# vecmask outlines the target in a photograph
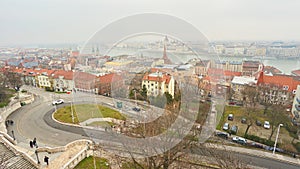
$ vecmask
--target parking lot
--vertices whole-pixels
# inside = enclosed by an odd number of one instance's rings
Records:
[[[233,126],[237,126],[238,128],[236,135],[243,137],[247,127],[247,123],[249,119],[246,118],[246,113],[243,107],[233,106],[226,106],[225,111],[221,120],[218,126],[217,127],[218,130],[224,131],[229,133],[229,132],[232,127]],[[269,129],[264,128],[264,122],[266,121],[270,121],[268,116],[263,113],[263,108],[262,110],[258,110],[255,114],[254,118],[252,120],[253,123],[248,132],[248,135],[254,135],[263,138],[268,139],[271,134],[271,128]],[[289,135],[288,131],[283,127],[280,130],[280,134],[278,138],[278,142],[280,145],[280,143],[285,146],[290,145],[291,142],[293,138]],[[225,123],[229,123],[228,130],[223,130],[223,127]],[[277,130],[275,130],[271,140],[275,140]],[[261,122],[261,126],[260,126],[256,124],[256,120],[260,121]],[[233,118],[229,117],[229,120],[228,118],[229,114],[233,114]],[[293,147],[288,147],[289,150],[293,149]],[[242,120],[244,120],[243,124]]]

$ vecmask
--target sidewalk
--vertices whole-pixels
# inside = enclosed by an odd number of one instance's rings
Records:
[[[288,162],[293,164],[297,164],[300,165],[300,159],[290,157],[282,155],[277,153],[273,154],[270,152],[253,149],[246,148],[240,147],[231,146],[219,145],[207,143],[206,146],[219,149],[230,151],[237,152],[245,154],[253,155],[254,156],[258,156],[264,158],[270,158],[275,160]]]

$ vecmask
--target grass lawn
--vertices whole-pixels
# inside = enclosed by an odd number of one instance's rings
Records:
[[[10,101],[10,98],[12,98],[16,92],[15,90],[11,89],[4,88],[3,90],[2,88],[0,92],[5,92],[6,96],[6,98],[4,98],[4,99],[0,101],[0,108],[2,108],[8,105]]]
[[[108,163],[107,164],[107,159],[103,158],[95,157],[90,156],[90,157],[84,159],[73,169],[109,169],[110,167]],[[94,158],[96,163],[96,168],[94,168]]]
[[[74,118],[75,116],[74,121],[75,124],[79,124],[79,122],[82,122],[91,118],[104,118],[108,117],[117,119],[121,120],[125,120],[126,118],[119,112],[110,108],[102,106],[103,105],[84,104],[80,104],[78,105],[73,105],[72,110],[73,108]],[[65,106],[65,107],[58,109],[56,113],[54,114],[54,118],[59,121],[67,123],[72,123],[71,106]]]

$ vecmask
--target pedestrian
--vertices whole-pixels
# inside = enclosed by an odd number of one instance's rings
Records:
[[[31,140],[29,143],[31,148],[33,148],[33,142]]]
[[[44,158],[44,162],[48,165],[49,165],[49,157],[45,156]]]
[[[33,141],[33,146],[34,146],[38,145],[36,143],[36,138],[34,138]]]

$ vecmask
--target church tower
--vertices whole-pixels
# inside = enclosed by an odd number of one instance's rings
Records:
[[[166,47],[168,40],[167,35],[164,40],[164,47],[163,56],[164,64],[172,64],[171,60],[168,58],[166,51]]]

